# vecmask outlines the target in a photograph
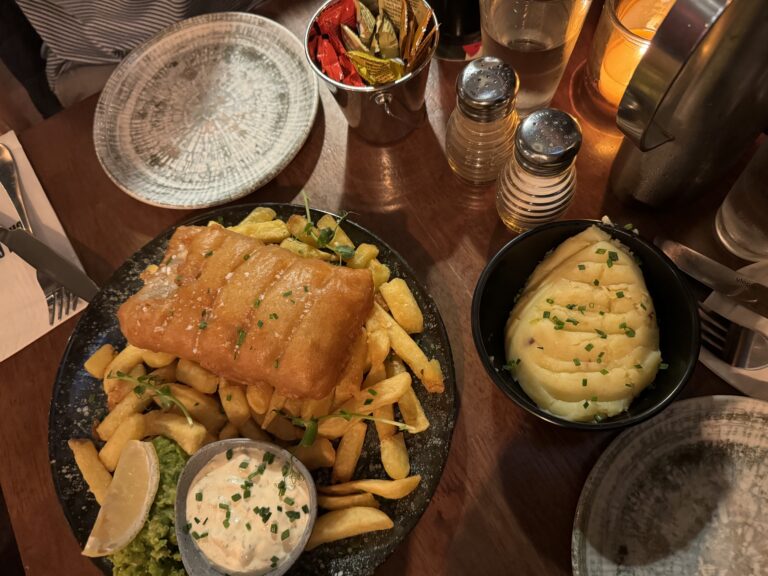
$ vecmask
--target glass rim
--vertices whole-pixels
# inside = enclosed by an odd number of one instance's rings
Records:
[[[651,40],[642,37],[634,33],[623,24],[616,11],[616,4],[617,0],[606,0],[604,5],[612,22],[620,33],[630,41],[637,45],[644,46],[650,46]]]

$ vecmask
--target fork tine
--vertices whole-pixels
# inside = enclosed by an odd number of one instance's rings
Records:
[[[54,294],[51,294],[46,297],[46,302],[48,307],[49,317],[49,325],[53,325],[55,321],[55,301]]]
[[[68,290],[64,290],[64,313],[66,317],[70,314],[71,304],[71,300],[72,296],[70,292]]]
[[[727,334],[724,334],[714,329],[705,321],[701,323],[701,328],[703,333],[710,336],[714,340],[722,341],[724,343],[726,340]]]
[[[712,333],[721,333],[725,338],[732,323],[713,311],[707,309],[700,305],[698,310],[700,318],[703,322],[702,325],[709,328]]]
[[[55,293],[55,297],[57,312],[57,316],[60,321],[63,316],[63,288],[60,287]]]

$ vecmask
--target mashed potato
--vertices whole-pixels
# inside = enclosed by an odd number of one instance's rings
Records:
[[[652,302],[639,267],[626,248],[595,225],[561,244],[537,266],[509,317],[505,332],[505,345],[508,367],[529,397],[541,408],[557,416],[574,421],[600,420],[623,412],[641,391],[653,381],[660,365],[659,334]]]

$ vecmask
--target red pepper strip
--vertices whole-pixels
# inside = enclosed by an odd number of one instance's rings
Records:
[[[346,54],[346,50],[343,44],[338,35],[334,34],[329,34],[325,36],[330,41],[334,49],[337,54]]]
[[[310,39],[308,41],[308,50],[310,57],[313,61],[317,61],[317,54],[318,36],[314,35],[310,35]]]
[[[325,38],[320,38],[317,47],[317,60],[324,74],[335,81],[341,81],[344,75],[337,55],[331,43]]]

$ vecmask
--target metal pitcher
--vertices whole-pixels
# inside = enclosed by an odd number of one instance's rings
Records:
[[[613,165],[610,180],[611,189],[621,198],[631,197],[649,205],[658,206],[677,200],[687,199],[706,190],[712,181],[725,173],[752,144],[761,131],[768,129],[768,0],[677,0],[654,37],[648,50],[636,70],[620,104],[616,122],[625,136]]]
[[[422,123],[426,117],[425,93],[432,56],[439,41],[439,37],[435,38],[429,55],[419,67],[393,83],[380,87],[365,86],[361,87],[347,85],[328,78],[318,67],[309,54],[309,37],[312,26],[318,16],[328,5],[338,0],[326,0],[311,18],[304,38],[305,54],[313,70],[326,84],[345,115],[350,128],[364,140],[377,144],[387,144],[402,139]],[[434,26],[439,26],[434,11],[432,17]]]

